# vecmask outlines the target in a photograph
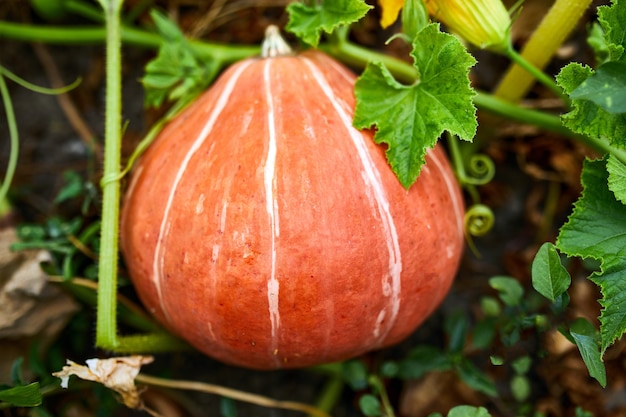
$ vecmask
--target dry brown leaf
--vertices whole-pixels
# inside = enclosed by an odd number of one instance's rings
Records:
[[[57,287],[49,283],[47,275],[42,271],[40,264],[51,259],[47,251],[11,251],[10,246],[18,240],[14,228],[0,228],[0,353],[0,383],[8,383],[5,379],[10,373],[12,363],[30,349],[30,345],[36,340],[40,349],[45,350],[48,345],[55,340],[70,318],[78,309],[77,302]]]
[[[67,365],[60,371],[52,374],[61,379],[61,387],[67,388],[70,376],[74,375],[82,379],[98,382],[120,394],[122,402],[129,408],[138,408],[142,406],[140,395],[135,385],[135,379],[139,372],[142,365],[151,363],[154,360],[152,356],[133,355],[126,357],[119,357],[104,359],[90,359],[86,361],[87,366],[81,365],[67,359]]]

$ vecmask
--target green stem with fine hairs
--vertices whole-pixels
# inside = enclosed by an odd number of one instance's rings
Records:
[[[106,28],[106,94],[104,168],[102,183],[103,196],[101,234],[101,246],[99,260],[99,277],[98,308],[96,334],[96,345],[105,349],[114,350],[120,346],[117,337],[117,303],[115,302],[117,289],[119,215],[120,185],[118,181],[113,178],[118,174],[121,157],[121,40],[119,23],[120,16],[121,0],[99,0],[105,12]]]
[[[179,340],[167,333],[153,333],[122,337],[117,334],[117,282],[119,249],[118,244],[119,231],[120,171],[122,129],[121,122],[121,39],[120,12],[122,0],[99,0],[105,12],[106,30],[106,95],[104,163],[104,171],[102,181],[103,202],[101,217],[101,235],[99,261],[99,280],[97,300],[96,345],[101,348],[123,353],[153,351],[161,351],[179,348],[183,345]]]

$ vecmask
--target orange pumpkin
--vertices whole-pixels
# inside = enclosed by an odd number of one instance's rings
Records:
[[[463,247],[463,204],[460,189],[440,147],[428,152],[425,165],[416,183],[407,191],[401,185],[386,162],[384,148],[374,143],[371,131],[359,131],[352,127],[355,76],[339,63],[318,51],[274,57],[277,47],[269,47],[268,57],[247,59],[230,67],[202,96],[166,126],[135,169],[122,211],[121,244],[131,278],[145,306],[160,322],[201,351],[224,362],[258,369],[291,368],[342,360],[401,341],[429,316],[446,294],[457,271]]]

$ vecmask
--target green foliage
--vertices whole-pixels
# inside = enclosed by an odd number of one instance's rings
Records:
[[[414,37],[412,54],[414,65],[420,74],[419,80],[412,85],[404,85],[398,82],[381,62],[370,63],[357,81],[355,91],[357,102],[353,124],[357,129],[376,127],[375,142],[389,145],[386,153],[388,161],[404,187],[408,189],[419,175],[428,148],[432,148],[443,131],[458,135],[465,140],[472,140],[477,127],[476,110],[472,102],[475,92],[469,87],[468,70],[475,62],[458,39],[451,35],[441,32],[437,24],[430,24],[423,29]]]
[[[286,7],[289,14],[289,19],[286,29],[296,35],[304,42],[314,47],[318,46],[322,32],[331,33],[340,26],[349,24],[359,20],[372,8],[362,0],[323,0],[319,1],[314,1],[312,5],[299,2],[292,2]]]
[[[557,242],[558,249],[569,256],[595,259],[601,262],[600,270],[593,273],[589,278],[600,287],[602,294],[601,304],[603,308],[600,316],[601,330],[601,347],[603,352],[626,331],[626,221],[626,206],[616,200],[614,195],[607,187],[608,174],[605,160],[585,161],[582,176],[583,192],[581,198],[576,202],[573,212],[568,221],[561,229]]]
[[[66,185],[59,191],[54,201],[58,204],[71,201],[80,204],[82,215],[67,219],[56,216],[49,218],[44,224],[35,224],[23,223],[18,226],[17,231],[19,242],[12,245],[12,250],[44,249],[52,254],[52,261],[47,270],[49,274],[62,276],[67,279],[77,276],[95,279],[97,274],[94,260],[85,253],[85,248],[92,254],[98,253],[100,222],[96,221],[88,222],[88,214],[99,201],[98,193],[94,184],[85,180],[79,173],[69,171],[64,174]]]
[[[237,417],[237,410],[236,403],[233,399],[225,397],[220,398],[220,415],[223,417]]]
[[[608,45],[606,43],[604,30],[600,24],[595,21],[591,26],[589,32],[587,40],[588,43],[592,48],[595,54],[595,61],[599,66],[610,59],[610,53]]]
[[[382,415],[381,403],[377,397],[371,394],[365,394],[359,398],[359,407],[363,414],[368,417],[377,417]]]
[[[179,101],[179,105],[183,105],[195,97],[211,83],[217,74],[219,67],[214,61],[207,59],[201,59],[191,47],[189,42],[177,26],[163,15],[153,10],[151,15],[157,30],[164,40],[160,48],[157,56],[146,65],[145,74],[141,81],[146,93],[145,102],[146,106],[158,107],[166,101]]]
[[[626,37],[624,34],[624,29],[626,26],[626,3],[622,0],[612,0],[612,5],[598,7],[598,18],[604,33],[604,43],[609,53],[608,60],[613,61],[626,61],[626,56],[624,56],[624,51],[626,47]]]
[[[352,389],[356,391],[364,389],[369,385],[368,381],[369,373],[365,365],[362,361],[354,360],[350,360],[352,361],[347,361],[342,364],[342,375],[344,379],[349,385]]]
[[[448,412],[447,417],[491,417],[491,414],[483,407],[477,407],[465,405],[457,406],[453,408]],[[438,413],[436,414],[432,414],[428,417],[436,417],[442,415]]]
[[[492,288],[498,291],[500,299],[503,301],[506,306],[515,306],[519,305],[524,294],[524,290],[521,284],[515,278],[504,276],[497,276],[489,279],[489,283]]]
[[[0,386],[0,403],[4,402],[19,407],[33,407],[42,404],[42,396],[38,382],[34,382],[27,385],[20,385],[12,387],[6,387]]]
[[[570,328],[570,335],[579,349],[584,362],[591,376],[597,380],[604,388],[607,383],[605,366],[602,360],[602,353],[600,348],[601,344],[600,335],[594,326],[586,319],[580,318],[573,322]]]
[[[614,144],[620,144],[621,139],[626,137],[626,115],[609,113],[592,101],[581,99],[572,100],[572,111],[562,116],[563,123],[568,127],[575,132],[591,136],[597,138],[610,138]],[[571,63],[562,69],[557,78],[558,83],[569,95],[585,82],[594,73],[591,68],[575,63]]]
[[[67,16],[66,3],[64,0],[30,0],[29,2],[38,15],[45,19],[50,20],[57,20],[63,18]]]
[[[623,28],[626,27],[626,2],[613,1],[612,7],[605,6],[598,9],[601,30],[596,30],[595,45],[599,45],[597,51],[601,49],[606,51],[607,60],[595,71],[588,67],[575,63],[570,63],[562,69],[557,78],[559,84],[572,99],[572,111],[562,116],[564,124],[575,132],[593,137],[598,139],[607,138],[613,146],[622,148],[626,147],[626,105],[623,92],[626,84],[626,75],[623,71],[626,67],[626,57],[623,52],[626,45]],[[598,41],[600,32],[603,36],[603,42]]]
[[[599,67],[598,69],[570,93],[570,98],[574,100],[587,100],[592,102],[597,105],[610,114],[618,114],[626,112],[626,63],[618,62],[607,62]]]
[[[624,204],[626,204],[626,165],[617,158],[612,155],[610,155],[607,162],[607,169],[609,173],[608,180],[608,186],[618,200]]]
[[[569,287],[571,282],[571,278],[567,270],[562,266],[558,252],[552,243],[544,243],[539,250],[532,263],[532,281],[533,287],[542,295],[554,303]]]

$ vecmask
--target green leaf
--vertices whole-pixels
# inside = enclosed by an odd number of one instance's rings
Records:
[[[475,94],[469,84],[468,71],[475,61],[456,37],[441,32],[438,24],[429,24],[416,35],[411,54],[414,60],[414,65],[420,75],[420,80],[412,85],[404,85],[396,81],[386,67],[378,62],[370,63],[357,81],[355,91],[357,102],[353,123],[358,129],[376,127],[375,142],[388,144],[387,159],[402,185],[408,189],[417,178],[424,162],[427,149],[434,147],[439,136],[445,131],[458,135],[465,140],[471,140],[476,132],[476,110],[472,100]]]
[[[362,361],[358,360],[352,360],[342,363],[342,375],[344,379],[350,386],[355,391],[363,389],[368,386],[368,371],[365,365]]]
[[[13,385],[24,385],[23,373],[22,369],[23,367],[24,357],[19,357],[13,361],[11,368],[11,381]]]
[[[220,401],[220,415],[223,417],[237,417],[237,407],[236,403],[232,398],[222,397]]]
[[[468,386],[489,396],[497,396],[497,390],[494,382],[490,379],[476,366],[467,358],[463,358],[457,365],[455,368],[459,376]]]
[[[516,306],[520,304],[524,293],[524,290],[521,284],[515,278],[504,276],[497,276],[489,279],[489,285],[494,289],[498,291],[500,298],[505,305],[510,306]]]
[[[83,178],[78,172],[69,170],[63,173],[63,176],[66,183],[64,187],[58,193],[54,200],[55,203],[60,203],[80,196],[84,193],[85,189],[85,183]]]
[[[536,291],[553,302],[567,290],[571,283],[571,278],[568,272],[562,264],[558,253],[554,245],[550,243],[544,243],[536,254],[532,264],[532,284]]]
[[[617,200],[607,185],[608,176],[605,159],[595,161],[585,161],[582,176],[583,192],[566,224],[561,228],[557,241],[558,249],[569,256],[594,259],[600,261],[600,270],[593,273],[589,278],[600,287],[602,295],[600,302],[603,308],[600,317],[601,346],[603,352],[626,331],[626,207]]]
[[[491,417],[491,414],[485,408],[481,407],[477,407],[466,405],[458,406],[451,409],[446,417]]]
[[[607,382],[605,366],[602,360],[602,353],[600,347],[600,338],[597,331],[591,323],[585,319],[579,318],[570,326],[570,333],[576,344],[581,354],[583,360],[591,376],[597,380],[604,388]]]
[[[381,406],[380,402],[376,396],[370,394],[366,394],[361,396],[359,400],[359,406],[361,411],[365,416],[370,417],[377,417],[382,415]]]
[[[286,9],[289,15],[289,20],[286,26],[286,30],[296,35],[304,42],[314,47],[318,46],[320,40],[321,32],[332,33],[337,27],[355,22],[361,19],[372,7],[368,5],[362,0],[323,0],[309,5],[299,2],[294,2],[288,5]]]
[[[157,107],[167,100],[186,102],[195,97],[211,83],[217,74],[218,70],[217,64],[212,61],[201,60],[193,51],[189,43],[177,26],[163,15],[153,10],[151,16],[160,34],[165,40],[159,49],[158,55],[145,66],[145,74],[141,81],[146,92],[145,105]]]
[[[449,356],[439,349],[433,346],[425,345],[420,345],[410,351],[408,356],[400,361],[400,368],[397,376],[401,379],[418,379],[428,372],[439,370],[447,370],[451,368],[451,362]]]
[[[521,402],[526,401],[529,397],[532,391],[529,379],[523,375],[516,375],[512,377],[510,384],[511,392],[513,396],[517,402]]]
[[[398,375],[400,371],[400,364],[396,361],[385,361],[380,367],[380,375],[385,378],[396,378]]]
[[[587,43],[591,46],[594,52],[595,56],[595,63],[601,64],[610,60],[610,56],[611,52],[609,47],[606,42],[604,30],[600,24],[595,21],[591,26],[589,30],[589,34],[587,39]]]
[[[624,29],[626,26],[626,2],[622,1],[614,0],[612,6],[604,6],[598,7],[598,19],[603,29],[605,38],[605,43],[609,51],[609,60],[614,61],[623,60],[623,53],[626,46],[626,35]]]
[[[521,375],[528,373],[532,365],[532,360],[529,356],[525,355],[515,359],[511,364],[512,367],[516,374]]]
[[[464,349],[467,336],[468,326],[468,322],[466,314],[460,311],[458,311],[447,316],[444,323],[444,328],[448,338],[448,346],[447,350],[452,353],[461,353]]]
[[[616,62],[607,62],[599,67],[598,69],[575,89],[570,93],[570,98],[574,100],[588,100],[596,104],[609,113],[613,114],[617,114],[626,112],[626,63]]]
[[[490,357],[490,361],[492,365],[496,366],[500,366],[504,364],[504,360],[502,357],[493,355],[491,356]]]
[[[613,146],[626,148],[626,118],[624,93],[625,85],[623,70],[626,65],[626,58],[624,51],[626,44],[626,2],[614,0],[612,6],[603,6],[598,8],[598,16],[601,28],[596,29],[592,41],[595,45],[597,54],[601,53],[603,59],[602,64],[596,73],[588,67],[572,63],[563,68],[557,77],[558,83],[572,99],[572,110],[562,117],[563,123],[573,131],[599,139],[607,138]],[[599,35],[603,35],[603,41],[599,40]]]
[[[22,385],[0,390],[0,402],[4,402],[19,407],[33,407],[42,404],[42,397],[38,382],[35,382],[28,385]]]
[[[575,417],[594,417],[593,413],[589,412],[585,410],[580,407],[576,407],[575,412]]]
[[[626,204],[626,166],[617,158],[611,154],[608,159],[607,165],[607,169],[609,173],[608,182],[608,187],[614,194],[616,198],[624,204]]]
[[[599,139],[608,138],[611,143],[615,146],[622,147],[626,147],[626,114],[612,114],[602,108],[592,101],[579,99],[572,99],[572,111],[562,116],[563,123],[574,132],[591,136]],[[592,76],[593,72],[591,68],[575,63],[570,63],[561,70],[557,77],[558,84],[564,89],[567,94],[570,94],[574,91],[590,77]]]
[[[473,328],[471,334],[471,346],[472,348],[481,350],[490,348],[496,335],[496,325],[494,317],[487,317],[477,322]]]

